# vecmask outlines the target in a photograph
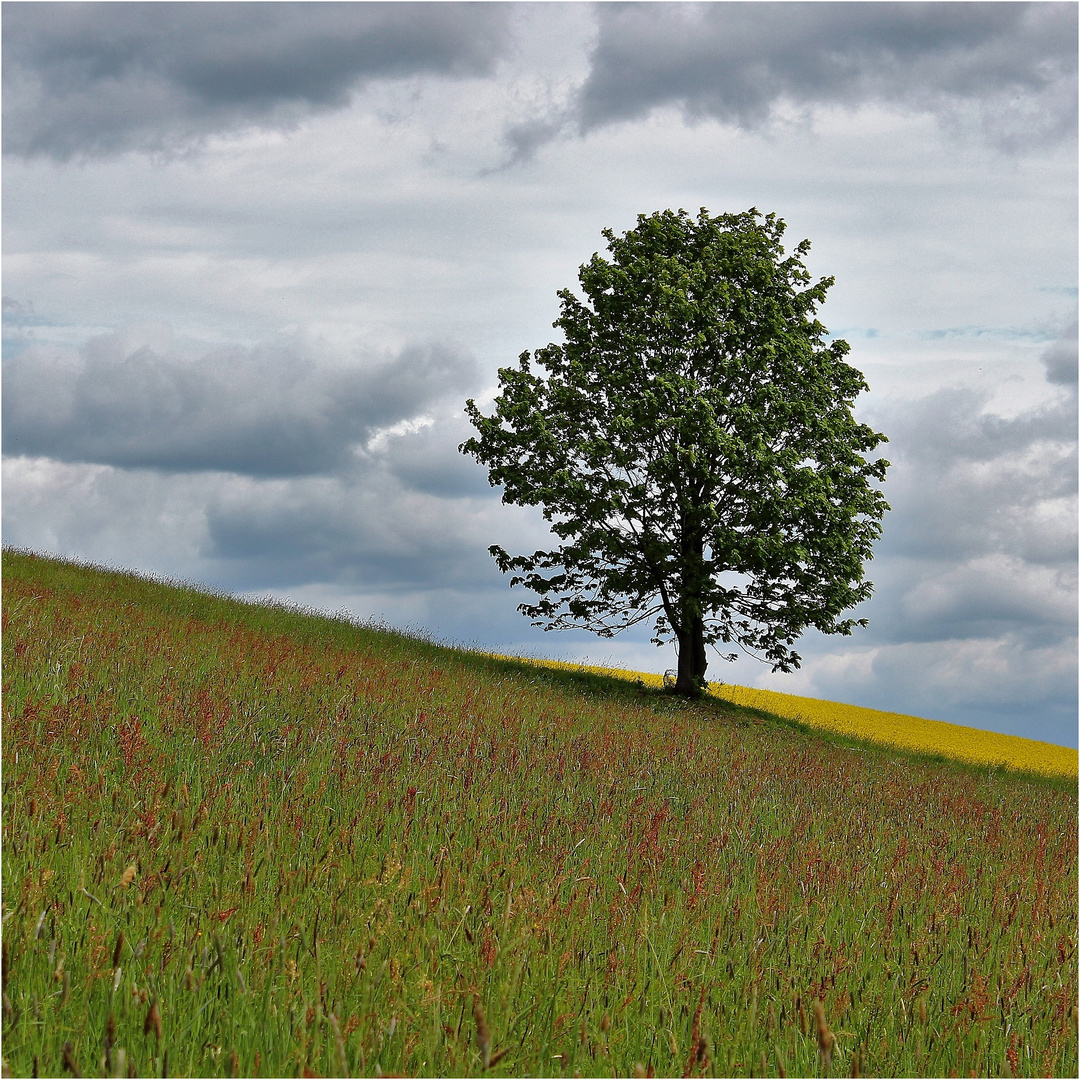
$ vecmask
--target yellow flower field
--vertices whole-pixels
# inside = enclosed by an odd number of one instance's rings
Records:
[[[710,686],[710,694],[736,704],[756,708],[817,728],[910,751],[937,754],[980,765],[1001,766],[1033,773],[1074,778],[1078,777],[1078,750],[1053,744],[922,718],[760,689],[715,683]],[[568,670],[579,670],[641,682],[654,687],[663,686],[663,677],[655,674],[545,660],[529,660],[539,665]]]

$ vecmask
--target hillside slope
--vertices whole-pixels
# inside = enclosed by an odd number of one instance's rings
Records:
[[[848,748],[717,700],[688,704],[626,682],[530,668],[360,627],[8,551],[3,554],[3,1064],[13,1074],[293,1075],[400,1074],[659,1075],[1077,1073],[1077,800],[1074,786]]]
[[[761,710],[821,731],[832,733],[894,749],[966,762],[978,766],[988,766],[1077,781],[1080,764],[1077,749],[929,719],[762,689],[715,682],[710,687],[710,694],[733,704]],[[662,675],[533,659],[534,664],[637,681],[659,689],[665,684]]]

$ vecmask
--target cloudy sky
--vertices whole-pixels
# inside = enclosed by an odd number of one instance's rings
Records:
[[[548,538],[537,512],[502,506],[483,469],[455,450],[468,433],[463,400],[491,401],[498,367],[556,338],[557,289],[575,285],[578,266],[603,246],[601,228],[632,229],[638,214],[668,208],[776,211],[791,243],[811,239],[810,272],[837,278],[820,316],[870,382],[857,413],[890,437],[889,515],[869,573],[877,593],[859,612],[871,625],[851,638],[806,637],[802,671],[778,676],[752,661],[712,662],[710,677],[884,708],[1076,745],[1077,13],[1076,4],[168,4],[3,4],[3,542],[378,619],[467,644],[661,671],[675,662],[640,630],[609,641],[530,629],[486,547],[532,552]]]

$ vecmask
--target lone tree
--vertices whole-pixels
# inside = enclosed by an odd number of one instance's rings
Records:
[[[696,220],[682,210],[639,215],[637,227],[620,236],[604,229],[611,260],[596,254],[578,272],[585,303],[568,290],[560,291],[563,342],[522,354],[517,368],[502,368],[494,416],[484,416],[470,398],[466,410],[478,433],[459,448],[488,467],[490,484],[503,486],[503,503],[540,506],[562,544],[553,550],[513,557],[496,544],[489,548],[501,569],[540,597],[518,608],[547,629],[586,628],[606,637],[655,616],[653,643],[676,639],[678,655],[677,693],[694,694],[705,686],[707,644],[732,643],[783,672],[800,667],[800,656],[790,647],[808,627],[844,636],[867,622],[840,616],[873,592],[862,571],[888,505],[871,480],[883,481],[888,462],[867,457],[886,437],[854,419],[851,406],[868,384],[845,360],[847,342],[826,339],[826,329],[814,316],[834,279],[812,282],[802,260],[811,245],[804,239],[787,258],[781,245],[784,221],[757,211],[712,216],[703,208]],[[533,373],[532,359],[547,375]]]

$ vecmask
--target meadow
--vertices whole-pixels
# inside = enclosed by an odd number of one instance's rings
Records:
[[[714,682],[707,692],[723,700],[756,709],[818,731],[847,736],[884,747],[912,752],[923,758],[945,759],[1077,781],[1080,763],[1076,749],[1035,740],[957,725],[950,723],[757,688]],[[664,686],[666,675],[589,666],[550,660],[529,660],[534,664],[566,670],[605,674],[659,688]]]
[[[3,1053],[5,1074],[130,1076],[511,1075],[564,1076],[1077,1075],[1077,791],[1075,782],[936,760],[803,729],[726,699],[685,702],[643,684],[466,653],[379,629],[6,550],[3,555]]]

